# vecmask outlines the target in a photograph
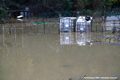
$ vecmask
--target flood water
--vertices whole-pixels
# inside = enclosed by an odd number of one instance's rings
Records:
[[[106,40],[106,44],[99,42],[106,39],[102,38],[101,37],[98,33],[98,37],[100,37],[100,39],[94,40],[97,38],[93,36],[97,35],[95,34],[91,34],[90,36],[87,34],[78,34],[80,33],[68,34],[64,33],[60,34],[48,34],[38,33],[40,34],[34,33],[36,34],[32,33],[30,34],[23,34],[15,35],[13,34],[9,35],[5,35],[1,34],[0,37],[0,80],[68,80],[69,78],[76,77],[80,77],[81,75],[96,76],[111,76],[120,74],[120,45],[115,45],[109,44],[116,42],[115,44],[120,43],[119,41],[111,39],[111,43],[109,40]],[[85,41],[89,44],[87,45],[83,42],[81,43],[80,41]],[[84,37],[80,39],[82,35]],[[96,43],[91,43],[94,42]]]

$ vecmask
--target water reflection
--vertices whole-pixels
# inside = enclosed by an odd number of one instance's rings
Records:
[[[89,33],[76,33],[76,42],[79,46],[92,45],[91,40],[91,34]]]
[[[20,34],[19,35],[14,33],[12,34],[2,33],[4,34],[0,34],[0,46],[3,47],[23,47],[24,41],[23,42],[24,38],[24,37],[22,33]]]
[[[80,32],[75,33],[67,32],[69,33],[65,32],[65,33],[63,32],[61,33],[60,34],[60,45],[75,45],[82,46],[91,45],[89,46],[94,45],[115,45],[120,46],[120,35],[107,34],[103,34],[91,33],[92,32],[86,33],[78,33]],[[22,34],[17,35],[19,34],[0,34],[0,47],[7,47],[5,46],[10,47],[24,47],[24,35]]]
[[[106,34],[100,33],[102,34],[92,33],[90,32],[86,33],[82,33],[76,32],[78,33],[60,33],[60,44],[63,45],[74,45],[72,44],[76,45],[76,44],[80,46],[91,45],[98,45],[96,44],[102,45],[100,44],[108,45],[106,44],[113,45],[120,45],[120,35]]]
[[[119,45],[120,47],[120,42],[119,38],[120,36],[118,35],[108,34],[104,34],[100,36],[97,36],[97,39],[94,41],[97,41],[97,42],[94,43],[100,44],[104,44],[115,45]],[[98,41],[96,40],[100,40]]]
[[[101,75],[106,76],[111,75],[117,73],[119,73],[120,69],[120,63],[119,65],[120,56],[119,55],[120,51],[118,46],[91,46],[93,47],[86,46],[82,47],[76,46],[69,46],[61,47],[59,44],[59,35],[60,37],[60,44],[63,45],[71,45],[69,44],[75,45],[73,44],[78,45],[77,41],[78,42],[82,42],[86,44],[84,45],[91,45],[87,43],[95,43],[94,41],[98,39],[103,40],[102,35],[99,36],[96,33],[96,36],[92,33],[88,34],[89,33],[82,33],[84,34],[78,33],[61,33],[60,35],[58,34],[29,34],[20,35],[16,34],[16,40],[14,34],[9,35],[5,34],[4,33],[4,38],[3,40],[3,35],[0,35],[0,42],[5,44],[5,47],[1,48],[0,49],[0,75],[1,73],[3,79],[0,78],[0,80],[67,80],[71,77],[77,76],[78,74],[79,78],[82,74],[89,74],[87,75],[97,76]],[[97,36],[99,37],[97,38],[95,39],[93,38]],[[24,48],[21,48],[23,44],[24,44]]]
[[[91,45],[92,45],[91,40],[91,34],[89,33],[60,33],[60,44],[63,45],[67,45],[76,44],[80,46]]]
[[[60,44],[63,45],[69,45],[74,44],[74,35],[71,33],[60,33]]]

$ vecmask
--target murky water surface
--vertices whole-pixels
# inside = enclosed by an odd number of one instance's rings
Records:
[[[72,34],[72,33],[51,34],[44,34],[42,33],[36,34],[31,33],[33,34],[25,34],[13,35],[15,34],[9,35],[0,35],[0,80],[67,80],[72,77],[79,77],[86,74],[89,76],[109,76],[116,75],[120,73],[120,41],[115,38],[112,38],[115,36],[109,35],[105,36],[100,34],[92,34],[94,33],[88,34],[84,34],[76,33]]]

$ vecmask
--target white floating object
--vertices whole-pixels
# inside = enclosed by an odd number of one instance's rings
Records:
[[[23,15],[20,15],[16,17],[18,18],[16,19],[23,18]]]

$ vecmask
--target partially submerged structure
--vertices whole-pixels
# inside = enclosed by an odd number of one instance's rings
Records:
[[[76,21],[76,32],[86,32],[90,31],[91,25],[92,17],[79,16]]]
[[[111,30],[112,30],[115,26],[117,30],[120,30],[120,15],[116,15],[118,16],[107,16],[106,18],[105,27],[106,25],[106,30],[110,31]]]
[[[61,17],[60,20],[60,32],[70,32],[74,31],[75,26],[74,25],[76,18],[77,17]]]
[[[60,20],[60,32],[85,32],[90,30],[91,26],[92,17],[80,16],[78,17],[61,17]]]

